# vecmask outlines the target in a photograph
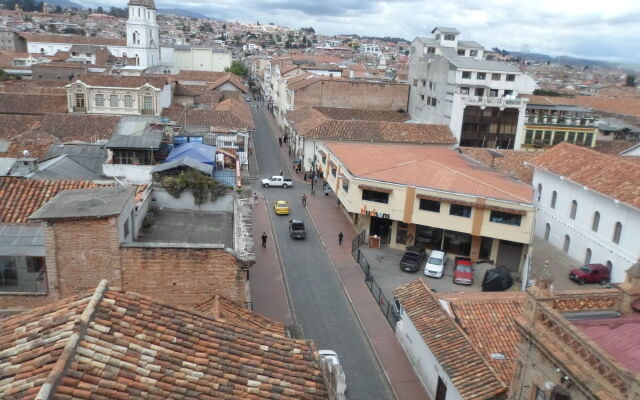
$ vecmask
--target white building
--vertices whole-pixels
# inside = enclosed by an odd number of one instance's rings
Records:
[[[360,48],[363,53],[379,55],[383,54],[382,53],[378,44],[362,44]]]
[[[521,94],[531,94],[536,83],[512,64],[502,62],[482,60],[484,49],[475,42],[458,40],[458,31],[450,28],[436,28],[431,32],[435,34],[434,38],[417,38],[412,42],[409,75],[411,87],[409,102],[409,113],[416,122],[447,124],[462,146],[485,147],[496,147],[514,149],[519,149],[523,133],[526,104],[526,99],[517,98]]]
[[[579,264],[598,263],[608,266],[612,270],[611,282],[623,282],[626,271],[640,256],[640,164],[615,156],[608,155],[563,142],[530,161],[534,168],[533,184],[535,192],[534,201],[537,211],[535,234],[565,252]]]
[[[195,71],[224,72],[226,68],[231,67],[232,61],[232,55],[230,51],[211,48],[212,47],[200,47],[176,46],[173,55],[174,65],[177,71],[188,70]]]

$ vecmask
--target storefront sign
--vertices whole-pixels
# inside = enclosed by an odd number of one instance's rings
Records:
[[[375,209],[371,210],[367,210],[366,204],[365,206],[361,208],[360,213],[361,215],[377,217],[378,218],[386,219],[390,219],[390,214],[379,212],[378,213]]]

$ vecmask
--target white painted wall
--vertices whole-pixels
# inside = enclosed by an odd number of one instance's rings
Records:
[[[214,52],[212,48],[192,48],[189,50],[175,50],[173,56],[175,65],[177,69],[182,70],[206,71],[215,72],[223,72],[226,68],[231,66],[232,60],[231,52]]]
[[[420,335],[415,326],[403,310],[401,317],[396,326],[396,336],[408,357],[415,372],[431,398],[435,398],[438,379],[439,376],[447,387],[447,391],[445,400],[463,400],[463,398],[457,390],[446,373]]]
[[[166,108],[171,106],[172,102],[172,87],[170,84],[166,84],[159,95],[159,100],[160,108]]]
[[[103,175],[110,177],[125,177],[130,183],[149,183],[151,180],[151,171],[154,166],[138,165],[112,164],[103,164]]]
[[[215,202],[210,202],[200,205],[196,205],[194,198],[191,192],[183,192],[179,198],[175,198],[164,189],[160,187],[154,187],[152,196],[153,202],[156,207],[185,210],[192,210],[212,212],[233,212],[234,208],[234,197],[232,193],[226,195],[219,198]]]
[[[640,210],[634,208],[607,197],[568,180],[563,180],[558,176],[536,168],[533,176],[534,202],[537,212],[535,235],[540,238],[544,238],[547,222],[550,226],[550,235],[548,241],[551,245],[561,250],[563,249],[565,234],[570,236],[570,245],[568,255],[576,261],[576,266],[584,263],[587,247],[592,251],[591,263],[600,263],[604,265],[609,261],[613,264],[612,282],[622,282],[625,278],[625,272],[640,256]],[[623,224],[620,243],[616,244],[612,241],[615,224],[618,220]],[[600,212],[600,220],[597,233],[591,230],[595,211]],[[570,218],[572,200],[576,200],[578,204],[575,221]],[[557,197],[555,209],[550,208],[553,190],[557,191]],[[538,200],[538,184],[542,185],[540,200]]]

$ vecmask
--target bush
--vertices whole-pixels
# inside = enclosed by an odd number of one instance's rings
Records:
[[[189,191],[193,194],[196,204],[200,205],[208,201],[214,201],[226,193],[229,188],[225,185],[218,182],[212,177],[192,169],[185,169],[177,175],[163,176],[160,180],[160,184],[168,193],[174,197],[179,198],[184,191]]]

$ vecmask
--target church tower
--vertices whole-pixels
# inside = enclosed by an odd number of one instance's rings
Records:
[[[160,65],[159,29],[156,20],[156,8],[153,0],[129,0],[128,7],[129,14],[126,26],[127,36],[127,52],[126,56],[130,58],[136,58],[138,66],[145,67]]]

